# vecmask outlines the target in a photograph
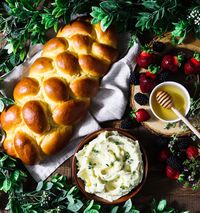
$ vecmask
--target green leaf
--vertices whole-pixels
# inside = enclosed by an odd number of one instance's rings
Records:
[[[74,197],[72,196],[74,195],[67,195],[67,200],[68,198],[69,205],[74,205],[75,201]]]
[[[23,61],[24,61],[26,54],[26,50],[21,50],[20,53],[20,60]]]
[[[65,1],[61,0],[55,0],[56,5],[61,8],[63,8],[65,5],[62,3]]]
[[[119,208],[120,207],[116,206],[111,210],[111,213],[117,213]]]
[[[166,208],[167,204],[167,201],[163,199],[163,200],[160,201],[157,207],[157,210],[162,211]]]
[[[97,24],[102,20],[96,19],[98,18],[94,18],[91,20],[91,24]]]
[[[98,19],[98,18],[101,13],[102,12],[99,12],[95,10],[93,10],[90,14],[92,17]]]
[[[13,178],[15,181],[19,181],[18,180],[20,176],[20,171],[19,170],[15,170],[13,174]]]
[[[42,181],[38,182],[38,184],[36,188],[36,190],[37,192],[41,190],[43,187],[44,183],[45,182]]]
[[[1,99],[0,102],[0,112],[2,112],[4,110],[5,106],[3,101]]]
[[[91,209],[94,203],[94,200],[91,200],[89,204],[86,209],[85,209],[83,213],[87,213],[87,211]]]
[[[4,155],[0,160],[0,162],[3,162],[9,158],[9,156],[8,155]]]
[[[99,213],[99,211],[94,209],[89,209],[91,210],[87,210],[86,213]]]
[[[92,7],[92,12],[96,12],[93,14],[97,14],[97,15],[105,12],[99,7]]]
[[[61,8],[57,7],[53,9],[55,10],[52,11],[52,15],[54,16],[61,10],[59,9]]]
[[[118,9],[118,5],[117,2],[113,1],[112,2],[110,1],[104,1],[100,3],[100,7],[101,7],[105,10],[111,12],[117,9]]]
[[[73,204],[67,206],[67,209],[73,212],[78,212],[83,206],[83,202],[80,200],[75,200],[77,201]]]
[[[6,49],[9,55],[10,54],[15,50],[13,50],[13,46],[12,43],[8,43],[5,47],[4,45],[4,49]]]
[[[3,183],[3,187],[2,190],[6,193],[11,189],[12,183],[10,179],[6,178]]]
[[[55,16],[55,18],[58,18],[64,15],[64,11],[62,10],[60,10],[60,12],[59,10]],[[57,21],[57,23],[58,23],[58,22]]]
[[[97,204],[95,204],[91,207],[94,209],[99,210],[101,209],[101,206]]]
[[[19,169],[20,175],[20,176],[25,178],[26,176],[27,178],[27,174],[20,170]]]
[[[69,191],[67,194],[67,195],[71,195],[77,188],[76,186],[73,186]]]
[[[185,177],[185,175],[184,174],[180,174],[178,178],[179,183],[180,182],[183,182]]]
[[[29,210],[29,213],[39,213],[37,211],[33,210]]]
[[[113,17],[111,16],[105,16],[101,21],[101,28],[104,33],[111,24],[113,20]]]
[[[51,182],[48,182],[44,183],[42,188],[45,190],[49,190],[53,187],[53,183]]]
[[[151,1],[146,0],[144,1],[143,1],[142,5],[148,9],[153,10],[157,10],[161,7],[156,3],[158,2],[154,1],[150,0]]]
[[[124,213],[128,213],[131,209],[132,207],[132,203],[131,199],[130,199],[126,201],[123,207],[124,211]]]

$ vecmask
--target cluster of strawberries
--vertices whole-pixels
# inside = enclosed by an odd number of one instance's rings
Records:
[[[165,46],[162,42],[157,42],[156,46],[162,46],[159,50],[150,49],[149,47],[145,47],[140,54],[136,59],[136,62],[138,66],[145,69],[146,71],[142,73],[137,73],[137,70],[131,74],[130,81],[135,85],[139,85],[142,93],[137,93],[134,98],[137,103],[141,105],[145,105],[147,99],[149,94],[157,84],[167,80],[170,73],[172,74],[183,70],[186,75],[200,73],[200,54],[195,52],[191,58],[185,58],[182,53],[177,55],[169,54],[164,55],[159,61],[157,56],[159,52],[163,52]],[[142,122],[147,121],[150,117],[149,113],[145,109],[141,108],[131,114],[131,117],[135,117],[138,122]]]
[[[190,182],[191,177],[190,173],[194,174],[194,171],[190,171],[189,168],[186,167],[184,162],[187,160],[192,163],[192,161],[197,160],[198,160],[200,156],[200,152],[199,148],[195,145],[188,142],[188,140],[183,140],[181,141],[177,141],[173,148],[173,152],[171,151],[170,151],[169,147],[167,148],[162,149],[159,153],[159,157],[158,157],[160,162],[164,163],[166,176],[170,178],[170,179],[179,180],[184,177],[184,179],[188,179]],[[194,166],[190,167],[194,169]]]
[[[146,74],[146,76],[155,79],[157,74],[163,71],[168,71],[174,73],[178,72],[179,69],[183,67],[184,72],[186,75],[191,74],[195,74],[200,72],[200,54],[196,52],[195,52],[191,58],[185,59],[183,55],[181,53],[177,55],[168,54],[163,56],[160,66],[156,65],[152,65],[156,63],[156,56],[153,50],[145,48],[136,59],[137,64],[141,67],[147,69]]]

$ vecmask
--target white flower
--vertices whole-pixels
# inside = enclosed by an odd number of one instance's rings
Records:
[[[193,21],[194,25],[200,25],[200,10],[196,8],[194,9],[193,9],[187,17],[187,19]]]

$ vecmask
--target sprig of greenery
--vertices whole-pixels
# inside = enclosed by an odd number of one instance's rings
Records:
[[[184,168],[182,174],[180,174],[179,182],[183,183],[184,186],[187,187],[191,186],[193,190],[195,190],[199,189],[200,185],[200,158],[195,158],[197,159],[185,160],[183,163]]]
[[[86,0],[81,1],[79,0],[69,0],[65,1],[59,0],[54,0],[53,2],[48,0],[26,0],[28,1],[20,0],[6,0],[6,3],[1,1],[0,6],[1,9],[0,14],[0,31],[3,36],[0,41],[3,45],[4,52],[3,50],[0,55],[2,60],[0,66],[0,73],[1,75],[10,71],[15,66],[21,62],[23,62],[27,54],[29,47],[37,43],[45,43],[48,38],[46,34],[49,29],[53,28],[56,33],[60,23],[64,24],[68,24],[73,18],[75,14],[89,13],[92,6],[96,4],[100,0],[92,0],[94,1]]]
[[[189,213],[189,211],[184,211],[180,212],[174,208],[170,207],[167,205],[167,201],[164,199],[161,200],[157,202],[155,199],[153,199],[152,204],[152,213],[179,213],[177,212],[182,213]]]
[[[103,31],[106,31],[108,27],[112,24],[114,24],[119,31],[123,31],[123,32],[128,30],[133,29],[134,19],[135,19],[134,14],[136,13],[137,9],[136,5],[133,1],[125,0],[105,0],[107,1],[102,1],[99,5],[99,7],[92,7],[92,12],[89,14],[93,17],[92,22],[94,24],[101,23],[101,27]]]
[[[28,176],[21,170],[16,168],[20,165],[15,161],[17,160],[13,158],[4,153],[5,152],[0,151],[0,191],[4,191],[6,193],[13,193],[14,191],[18,191],[20,192],[22,188],[22,184],[25,179]]]
[[[189,110],[188,116],[191,117],[197,116],[200,112],[200,98],[196,99],[198,100],[191,99],[190,112]]]
[[[142,31],[152,29],[156,34],[160,34],[166,32],[169,28],[171,25],[172,20],[174,16],[175,12],[177,12],[179,6],[177,2],[177,0],[169,0],[163,1],[155,0],[151,0],[145,1],[147,0],[142,0],[141,5],[143,6],[142,9],[143,11],[138,13],[136,27],[140,28]]]
[[[177,122],[166,122],[168,123],[164,123],[163,128],[166,129],[175,128],[177,124]]]
[[[174,30],[172,32],[172,42],[175,43],[181,44],[185,39],[190,30],[191,30],[189,22],[186,20],[182,20],[177,23],[173,23],[174,25]]]
[[[26,192],[23,185],[28,181],[26,173],[23,170],[19,169],[19,164],[17,160],[9,156],[2,151],[0,151],[0,191],[4,191],[9,196],[7,205],[5,210],[9,210],[12,213],[50,213],[69,212],[80,213],[78,212],[89,213],[122,213],[120,212],[129,213],[140,213],[132,203],[130,199],[126,201],[123,206],[102,206],[96,203],[92,200],[86,200],[80,192],[77,187],[73,185],[68,183],[66,176],[61,175],[57,174],[51,177],[51,179],[46,181],[40,181],[36,186],[35,190]],[[161,211],[154,211],[155,204],[152,208],[152,212],[163,212]],[[161,204],[159,201],[158,210],[161,208]],[[165,212],[168,209],[164,206]],[[153,203],[156,203],[155,199]]]
[[[104,212],[102,205],[96,204],[93,200],[89,201],[82,197],[77,187],[67,183],[67,179],[66,176],[59,175],[57,174],[52,177],[49,181],[44,181],[39,182],[35,190],[31,192],[23,192],[25,191],[15,192],[10,195],[8,203],[6,209],[12,212],[28,213],[49,213],[68,212],[72,212],[76,213],[80,212],[87,213],[95,213]],[[132,204],[131,200],[128,200],[123,207],[116,206],[108,209],[107,212],[117,213],[120,212],[135,213],[139,213]]]
[[[169,144],[168,142],[168,147],[173,154],[175,153],[175,147],[176,143],[178,140],[178,138],[176,134],[174,136],[173,134],[171,138],[170,139]]]
[[[18,213],[16,212],[25,213],[45,213],[70,212],[74,212],[93,213],[104,212],[103,207],[93,201],[89,201],[85,199],[77,188],[77,187],[67,182],[67,177],[60,175],[55,175],[48,181],[42,181],[38,183],[34,191],[28,192],[24,191],[24,185],[27,181],[27,175],[23,170],[19,169],[19,162],[15,159],[9,156],[2,151],[0,151],[0,191],[3,191],[9,195],[8,203],[5,210],[10,210],[11,213]],[[139,213],[132,204],[131,200],[129,200],[121,207],[115,206],[111,208],[110,207],[108,212],[117,213],[123,211],[129,213]]]

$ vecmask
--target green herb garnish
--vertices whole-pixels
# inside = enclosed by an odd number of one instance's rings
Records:
[[[99,153],[100,151],[94,148],[91,150],[96,153]]]
[[[88,169],[93,169],[96,165],[96,163],[89,162]]]
[[[175,128],[177,123],[178,122],[172,122],[174,123],[167,122],[169,123],[164,123],[164,129],[166,129]]]

